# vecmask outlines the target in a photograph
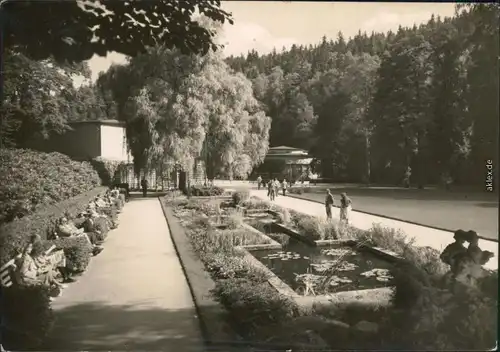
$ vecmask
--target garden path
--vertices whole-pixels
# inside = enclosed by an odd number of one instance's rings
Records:
[[[401,229],[404,232],[410,237],[415,238],[415,244],[419,246],[428,246],[441,251],[450,243],[454,241],[452,232],[434,229],[424,226],[412,224],[402,221],[394,220],[368,214],[352,211],[350,222],[354,227],[364,230],[371,228],[373,223],[378,223],[386,227]],[[324,205],[316,202],[285,196],[278,196],[274,202],[276,205],[314,216],[326,217]],[[495,271],[498,267],[498,242],[491,241],[480,239],[479,244],[481,249],[493,252],[495,256],[484,266]],[[267,191],[263,190],[250,190],[251,195],[267,201]],[[339,213],[338,208],[333,208],[333,217],[339,220]]]
[[[61,297],[55,299],[53,303],[56,319],[56,324],[47,344],[48,350],[141,350],[200,351],[204,350],[201,335],[191,294],[169,233],[168,227],[157,197],[131,199],[125,206],[119,219],[121,223],[117,229],[110,232],[104,245],[105,249],[99,256],[93,258],[88,269],[78,281],[68,286]]]

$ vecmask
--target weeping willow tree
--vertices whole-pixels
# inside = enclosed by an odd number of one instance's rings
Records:
[[[192,173],[195,160],[201,157],[205,161],[206,173],[211,180],[216,174],[241,177],[246,177],[257,163],[261,163],[268,149],[270,119],[260,109],[254,97],[251,82],[241,74],[235,74],[224,62],[221,56],[212,52],[203,57],[191,55],[183,55],[178,51],[161,48],[153,48],[146,54],[136,57],[129,62],[126,75],[115,75],[105,80],[122,79],[121,84],[116,82],[107,85],[115,88],[124,104],[120,115],[125,119],[128,145],[134,160],[134,169],[137,175],[143,170],[160,169],[172,170],[177,166],[187,173]],[[128,94],[123,94],[123,84],[129,84]]]
[[[247,177],[255,166],[262,162],[267,152],[270,126],[270,118],[260,110],[258,103],[253,94],[252,83],[240,73],[234,73],[217,53],[209,53],[205,58],[205,62],[200,73],[196,78],[200,92],[205,93],[198,96],[206,110],[207,118],[205,122],[206,136],[202,152],[206,166],[207,179],[212,179],[217,175],[223,175],[231,177]]]

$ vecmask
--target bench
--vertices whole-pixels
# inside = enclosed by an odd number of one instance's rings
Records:
[[[4,287],[8,287],[12,286],[14,282],[13,275],[16,269],[17,269],[16,260],[20,259],[22,255],[23,254],[19,254],[6,263],[1,267],[0,268],[0,286]],[[56,247],[57,246],[53,245],[45,252],[45,255],[49,255]]]

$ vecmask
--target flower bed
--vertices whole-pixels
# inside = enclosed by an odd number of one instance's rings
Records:
[[[227,308],[227,320],[237,333],[242,336],[248,342],[255,345],[266,344],[270,348],[269,340],[274,343],[273,348],[294,346],[311,345],[311,333],[301,329],[282,328],[283,323],[292,321],[307,313],[301,311],[295,301],[277,292],[268,282],[269,277],[267,272],[258,268],[250,263],[245,256],[246,251],[239,250],[240,246],[252,246],[269,244],[270,240],[252,230],[248,229],[237,221],[229,220],[230,228],[223,229],[217,228],[217,217],[220,200],[205,201],[163,199],[164,203],[172,208],[179,221],[183,226],[190,241],[191,245],[215,283],[215,287],[211,292],[213,297]],[[227,218],[236,217],[234,210],[224,209],[228,214]],[[316,336],[316,344],[325,347],[320,337]],[[222,223],[228,221],[223,218]]]

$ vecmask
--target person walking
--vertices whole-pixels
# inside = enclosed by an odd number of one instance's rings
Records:
[[[277,178],[275,178],[273,184],[274,189],[274,193],[275,197],[278,197],[279,195],[279,190],[281,186],[280,183]]]
[[[334,203],[334,199],[329,189],[327,189],[326,192],[325,204],[327,219],[332,219],[332,207]]]
[[[268,196],[272,202],[274,199],[274,183],[272,179],[270,179],[267,185],[268,189]]]
[[[257,177],[257,182],[258,190],[260,190],[262,182],[262,179],[260,175]]]
[[[147,197],[148,183],[148,181],[144,178],[143,177],[141,181],[141,185],[143,196],[143,197]]]
[[[283,197],[284,196],[286,196],[286,193],[288,185],[286,179],[283,179],[282,186]]]
[[[351,214],[352,206],[352,200],[348,197],[346,193],[342,193],[341,195],[340,204],[341,202],[340,211],[340,220],[346,222],[344,223],[349,224],[350,212]]]

